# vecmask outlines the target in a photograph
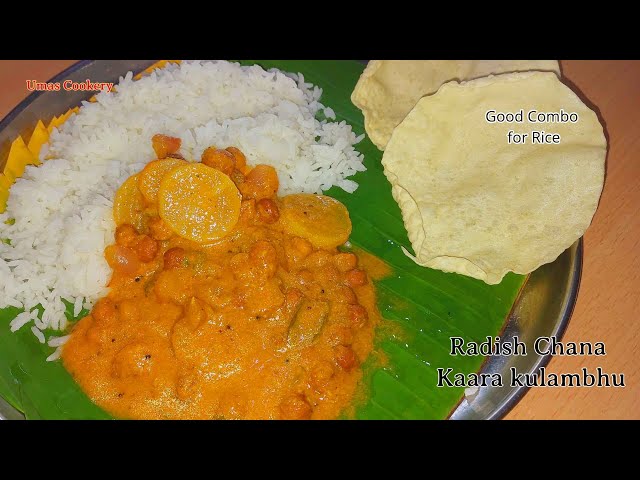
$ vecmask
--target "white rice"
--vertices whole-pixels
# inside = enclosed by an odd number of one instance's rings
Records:
[[[83,302],[83,298],[81,297],[77,297],[74,303],[73,312],[73,314],[74,318],[78,317],[78,316],[82,310]]]
[[[55,351],[50,355],[46,358],[46,361],[53,361],[57,360],[60,356],[62,352],[61,347],[57,347]]]
[[[104,248],[113,241],[112,199],[117,188],[124,180],[154,158],[150,137],[157,133],[180,137],[184,156],[198,161],[203,150],[212,145],[220,147],[237,146],[246,154],[249,164],[268,163],[278,170],[281,183],[280,194],[299,192],[320,193],[335,185],[351,193],[358,185],[347,177],[365,169],[362,156],[352,147],[365,136],[357,137],[346,122],[317,121],[316,114],[321,111],[327,119],[335,119],[335,112],[319,102],[323,90],[305,81],[303,75],[284,73],[274,69],[265,72],[260,66],[243,67],[235,63],[191,61],[168,66],[134,82],[132,72],[120,79],[116,92],[98,94],[95,103],[84,102],[81,110],[51,134],[50,142],[42,147],[41,159],[46,161],[39,167],[29,166],[11,189],[6,212],[0,215],[0,238],[11,238],[11,246],[0,241],[0,308],[11,306],[26,309],[9,324],[12,332],[33,321],[39,341],[44,329],[63,330],[67,327],[63,298],[73,303],[73,312],[76,317],[83,308],[90,309],[97,298],[105,294],[110,270],[103,257]],[[39,303],[45,311],[40,319],[28,312]],[[47,360],[59,358],[59,348]],[[3,223],[15,217],[14,226]]]
[[[66,335],[66,336],[59,337],[51,336],[48,341],[47,344],[52,347],[58,347],[66,343],[67,340],[69,339],[70,335]]]
[[[37,326],[32,326],[31,329],[32,333],[34,334],[41,344],[44,344],[45,342],[45,338],[43,332],[36,327]]]
[[[335,119],[336,117],[335,113],[333,109],[329,107],[328,107],[324,109],[324,112],[323,112],[327,119]]]
[[[22,312],[17,315],[10,323],[10,328],[11,332],[15,332],[31,321],[29,312]]]

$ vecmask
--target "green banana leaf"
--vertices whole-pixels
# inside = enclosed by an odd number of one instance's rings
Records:
[[[351,195],[337,188],[327,192],[347,205],[353,224],[352,243],[384,260],[392,267],[393,274],[377,283],[378,305],[387,325],[380,329],[377,345],[388,359],[381,368],[376,362],[367,362],[363,399],[356,404],[355,417],[360,419],[445,419],[463,396],[463,388],[437,387],[437,367],[448,368],[466,374],[479,370],[484,357],[449,356],[450,336],[459,336],[468,341],[484,341],[486,337],[498,334],[525,280],[524,276],[510,274],[498,285],[490,286],[478,280],[420,267],[402,253],[400,246],[410,247],[398,207],[391,195],[390,186],[383,173],[380,151],[366,137],[356,148],[364,154],[367,171],[352,177],[361,186]],[[20,311],[14,308],[0,309],[0,395],[31,419],[105,419],[110,417],[86,397],[60,363],[43,361],[54,349],[39,343],[27,326],[12,335],[8,324]],[[335,111],[338,121],[346,120],[358,135],[364,132],[363,115],[350,101],[350,95],[365,65],[354,61],[242,61],[246,64],[258,63],[264,67],[304,73],[305,80],[321,87],[324,91],[321,102]]]

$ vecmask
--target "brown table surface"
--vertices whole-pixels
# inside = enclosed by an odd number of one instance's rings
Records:
[[[584,268],[578,301],[563,341],[605,341],[607,355],[603,357],[554,357],[547,370],[557,373],[581,371],[582,366],[594,371],[599,365],[606,372],[624,373],[626,387],[621,389],[605,388],[539,388],[530,390],[506,418],[523,419],[629,418],[640,419],[640,322],[638,318],[640,303],[640,174],[640,61],[561,61],[562,72],[600,111],[608,132],[609,144],[606,183],[598,210],[585,236]],[[75,62],[66,60],[46,60],[42,61],[0,61],[0,118],[5,115],[28,94],[25,79],[45,81]]]

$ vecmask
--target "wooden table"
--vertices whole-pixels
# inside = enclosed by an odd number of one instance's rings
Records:
[[[568,341],[604,341],[607,353],[606,357],[555,357],[547,369],[556,373],[580,371],[583,366],[592,371],[599,366],[609,373],[624,373],[626,386],[622,389],[592,388],[539,388],[530,390],[506,418],[527,419],[627,418],[640,419],[640,318],[640,221],[640,61],[562,61],[562,74],[599,109],[606,124],[609,142],[606,184],[599,208],[585,238],[585,253],[584,268],[578,301],[564,338]],[[47,60],[43,61],[0,61],[0,118],[27,96],[26,79],[46,81],[75,61]]]

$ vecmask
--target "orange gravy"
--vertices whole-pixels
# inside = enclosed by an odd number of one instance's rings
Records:
[[[145,227],[138,231],[129,225],[119,226],[113,248],[137,254],[139,261],[135,271],[114,269],[107,296],[96,303],[90,315],[78,322],[62,352],[63,364],[91,399],[115,417],[145,419],[335,419],[349,407],[362,377],[361,365],[373,350],[374,331],[380,319],[376,306],[375,290],[363,264],[378,277],[386,273],[379,260],[331,249],[315,249],[308,240],[285,233],[278,221],[267,223],[245,197],[241,217],[232,234],[212,245],[199,244],[169,233],[150,204],[145,210]]]

